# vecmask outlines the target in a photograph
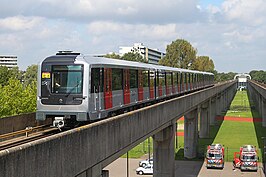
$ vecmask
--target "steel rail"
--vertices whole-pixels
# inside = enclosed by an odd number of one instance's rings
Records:
[[[1,142],[0,145],[0,151],[3,150],[13,147],[23,144],[36,140],[46,137],[50,136],[61,131],[58,130],[58,128],[50,128],[52,129],[48,129],[37,133],[39,134],[35,135],[37,134],[27,137],[22,138],[24,139],[19,139],[14,141],[8,142]]]
[[[26,127],[26,129],[13,132],[4,134],[2,135],[0,135],[0,139],[4,139],[15,136],[22,134],[26,134],[27,137],[28,133],[32,132],[39,129],[48,127],[52,124],[47,125],[49,124],[46,125],[44,125],[33,127]]]

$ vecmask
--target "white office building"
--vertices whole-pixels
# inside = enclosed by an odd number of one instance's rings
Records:
[[[158,64],[159,60],[163,58],[165,55],[165,53],[163,52],[161,52],[157,49],[147,48],[149,47],[145,46],[141,43],[133,43],[135,44],[131,47],[119,47],[119,55],[121,56],[125,54],[126,53],[132,52],[136,52],[140,54],[148,63],[154,64]]]
[[[17,56],[1,56],[0,54],[0,66],[5,66],[9,68],[9,69],[12,68],[19,66],[17,64]]]

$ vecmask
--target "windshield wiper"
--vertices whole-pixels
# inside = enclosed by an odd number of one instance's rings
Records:
[[[68,97],[74,90],[75,89],[79,86],[79,83],[73,87],[67,94],[66,97]]]

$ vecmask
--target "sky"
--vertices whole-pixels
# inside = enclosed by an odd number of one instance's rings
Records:
[[[164,52],[169,44],[177,39],[184,39],[190,42],[197,50],[197,56],[208,56],[214,61],[215,69],[219,72],[228,72],[247,73],[253,70],[266,70],[266,0],[165,0],[161,1],[157,0],[37,0],[1,0],[0,11],[0,55],[13,55],[18,56],[18,64],[20,69],[24,70],[29,66],[33,64],[37,64],[46,57],[54,54],[60,50],[71,50],[85,54],[105,54],[111,52],[119,53],[119,46],[131,46],[135,43],[142,43],[151,48],[156,48]]]

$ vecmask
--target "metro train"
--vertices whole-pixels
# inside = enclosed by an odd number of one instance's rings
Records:
[[[38,83],[36,120],[53,119],[53,126],[60,128],[77,123],[82,122],[94,121],[105,118],[118,113],[128,111],[187,93],[212,86],[214,82],[214,76],[212,73],[189,70],[149,64],[108,58],[83,55],[79,53],[67,52],[60,52],[55,55],[48,57],[41,62],[38,67]]]

